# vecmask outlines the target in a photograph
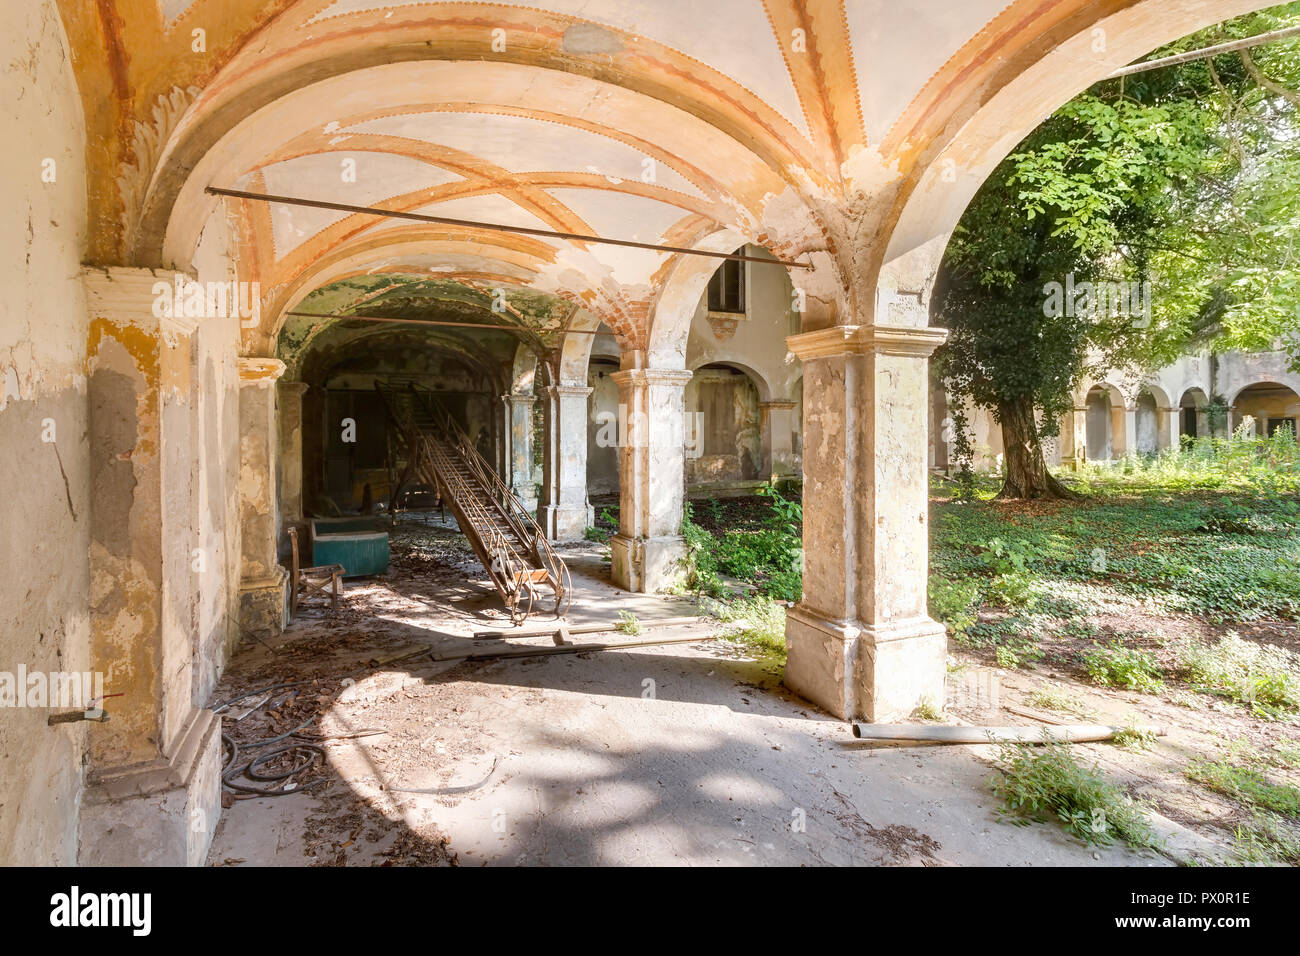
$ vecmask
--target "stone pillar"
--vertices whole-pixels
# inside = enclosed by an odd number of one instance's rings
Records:
[[[681,532],[684,496],[684,389],[691,376],[690,371],[658,369],[626,369],[610,375],[620,392],[619,434],[620,532],[610,540],[612,577],[617,585],[632,592],[652,593],[670,586],[680,573],[685,547]]]
[[[1126,405],[1120,407],[1120,422],[1121,428],[1116,437],[1122,438],[1124,448],[1120,449],[1114,447],[1117,443],[1113,438],[1112,445],[1112,457],[1118,458],[1137,454],[1137,411],[1136,406],[1130,407]]]
[[[1181,410],[1176,407],[1158,407],[1157,412],[1157,450],[1178,450],[1180,446],[1180,438]]]
[[[1072,443],[1072,455],[1076,469],[1087,461],[1087,408],[1085,404],[1073,407],[1070,423]]]
[[[793,436],[793,410],[796,404],[792,401],[771,401],[760,403],[760,422],[762,438],[763,473],[773,481],[794,475]]]
[[[802,601],[787,613],[787,686],[837,717],[885,721],[906,718],[923,700],[942,707],[946,669],[946,629],[927,614],[928,538],[928,486],[926,463],[928,356],[947,337],[943,329],[873,325],[831,328],[789,337],[787,346],[802,360],[804,373],[804,592]]]
[[[310,387],[304,382],[279,382],[279,428],[281,455],[280,464],[280,494],[284,523],[301,522],[304,518],[303,501],[303,397]]]
[[[541,510],[541,525],[550,539],[560,541],[581,539],[587,527],[594,523],[594,510],[587,501],[587,399],[592,390],[585,386],[562,385],[544,387],[543,392],[546,412],[544,462],[544,503]]]
[[[241,357],[239,361],[240,467],[241,576],[240,587],[240,627],[249,634],[261,637],[274,636],[282,631],[287,621],[287,573],[278,560],[279,523],[277,465],[279,443],[276,404],[276,382],[285,370],[284,362],[271,358]]]
[[[530,512],[536,512],[538,501],[537,488],[533,475],[533,425],[534,407],[537,400],[533,395],[509,394],[505,398],[509,426],[507,444],[508,448],[507,479],[512,490]]]
[[[90,322],[87,355],[91,483],[91,658],[94,671],[103,675],[104,690],[109,722],[88,724],[88,776],[79,821],[79,860],[84,864],[137,865],[202,865],[220,812],[220,720],[195,704],[194,651],[197,642],[198,588],[205,566],[196,553],[198,518],[191,422],[194,319],[170,316],[170,307],[154,310],[156,284],[166,291],[173,277],[133,268],[87,268],[83,273]]]

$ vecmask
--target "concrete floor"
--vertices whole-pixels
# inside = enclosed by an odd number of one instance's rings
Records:
[[[1095,851],[1072,841],[1055,825],[1016,826],[998,821],[989,785],[991,768],[984,747],[882,748],[854,740],[845,724],[828,718],[785,692],[771,668],[728,641],[498,662],[379,667],[329,699],[319,729],[332,736],[377,728],[385,733],[327,743],[333,785],[323,793],[242,800],[225,810],[208,859],[225,865],[354,865],[456,861],[463,865],[500,864],[1167,865],[1166,858],[1118,849]],[[362,629],[314,610],[299,617],[274,648],[247,647],[233,663],[224,691],[266,676],[269,661],[307,646],[332,659],[379,657],[426,640],[441,653],[462,647],[497,599],[471,581],[431,598],[418,578],[390,574],[391,581],[352,588],[350,599]],[[569,622],[610,621],[630,608],[644,621],[692,612],[691,601],[616,592],[596,546],[565,548],[577,592]],[[469,792],[446,795],[402,793],[391,788],[474,787]],[[576,641],[621,639],[621,635],[575,636]]]

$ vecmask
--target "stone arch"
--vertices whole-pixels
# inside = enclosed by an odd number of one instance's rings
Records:
[[[1300,434],[1300,393],[1292,385],[1270,380],[1253,382],[1236,389],[1229,398],[1231,430],[1235,432],[1248,418],[1254,422],[1254,435],[1258,437],[1268,437],[1279,427],[1289,426],[1294,434]]]

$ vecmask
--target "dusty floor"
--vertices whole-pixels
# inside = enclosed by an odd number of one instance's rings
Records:
[[[226,733],[245,743],[284,733],[319,713],[302,733],[318,736],[325,762],[295,779],[300,790],[284,796],[228,798],[209,858],[212,865],[631,864],[1170,865],[1174,858],[1211,849],[1203,839],[1169,823],[1170,855],[1085,848],[1053,825],[1015,826],[997,819],[987,747],[879,747],[852,739],[847,727],[786,694],[772,668],[729,641],[713,641],[592,654],[493,662],[431,663],[423,648],[445,655],[474,645],[471,632],[509,623],[462,539],[443,528],[405,528],[393,536],[394,565],[384,578],[349,583],[345,609],[335,618],[316,602],[272,645],[246,644],[229,666],[213,704],[272,684],[306,681],[236,721],[256,696],[225,710]],[[689,599],[628,595],[613,588],[600,545],[565,548],[577,592],[568,622],[613,621],[619,610],[632,609],[643,622],[694,613]],[[994,669],[970,666],[950,680],[949,713],[972,722],[1034,723],[995,708],[1015,696],[1021,675],[1000,679]],[[574,636],[576,642],[628,639],[615,634]],[[1094,747],[1109,762],[1129,760],[1108,747]],[[706,630],[690,625],[659,629],[688,635]],[[548,645],[545,637],[515,642]]]

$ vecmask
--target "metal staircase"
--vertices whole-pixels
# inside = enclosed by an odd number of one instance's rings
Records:
[[[410,383],[405,390],[376,384],[376,388],[400,437],[403,452],[423,482],[438,490],[501,596],[515,624],[521,623],[548,589],[554,596],[554,611],[558,617],[567,611],[572,587],[569,572],[536,522],[433,394]]]

